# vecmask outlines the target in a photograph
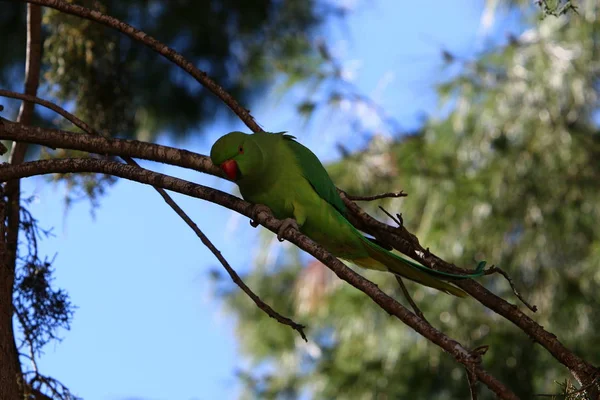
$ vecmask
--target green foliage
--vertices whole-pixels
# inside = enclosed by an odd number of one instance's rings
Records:
[[[600,136],[598,128],[598,49],[600,26],[596,1],[578,2],[578,13],[568,13],[560,18],[533,18],[539,11],[523,7],[523,20],[532,21],[523,34],[501,47],[492,48],[462,65],[461,73],[438,86],[452,112],[442,120],[427,122],[419,132],[390,141],[375,135],[366,150],[346,157],[328,168],[337,185],[352,194],[371,194],[403,189],[409,197],[379,202],[391,211],[402,212],[405,225],[432,251],[455,264],[469,267],[482,258],[507,270],[527,299],[540,308],[533,318],[593,365],[600,364],[600,343],[596,340],[600,324],[600,226],[596,223],[600,218]],[[239,340],[252,362],[271,368],[245,370],[244,383],[250,393],[258,387],[272,398],[300,398],[303,392],[316,399],[469,398],[465,371],[445,353],[390,317],[359,292],[332,279],[307,308],[306,303],[314,295],[299,295],[300,290],[290,291],[289,276],[299,270],[295,264],[270,271],[253,271],[247,278],[260,283],[259,294],[267,293],[270,304],[288,304],[293,298],[292,318],[308,325],[309,344],[288,341],[277,347],[274,337],[294,334],[289,328],[270,322],[268,353],[264,351],[247,310],[236,308],[244,295],[235,290],[223,298],[239,321]],[[436,294],[421,286],[409,284],[409,290],[432,324],[471,348],[485,344],[491,347],[483,359],[485,368],[511,387],[521,398],[532,399],[536,394],[564,392],[555,398],[576,398],[584,395],[573,388],[567,371],[545,351],[511,323],[482,309],[475,301]],[[499,275],[479,279],[490,291],[518,304],[507,283]],[[368,273],[383,289],[404,301],[392,278],[384,274]],[[311,266],[299,273],[296,286],[311,291],[315,268]],[[491,392],[482,389],[480,398],[494,398]],[[282,367],[282,360],[295,360],[295,365]],[[286,395],[277,396],[277,388],[287,388]],[[375,203],[366,205],[371,212],[377,212]],[[561,390],[554,382],[566,382]]]
[[[220,101],[172,64],[144,46],[109,28],[50,9],[44,9],[44,79],[42,83],[59,101],[74,104],[77,115],[98,129],[115,135],[135,136],[149,141],[165,131],[179,137],[202,123],[213,120],[224,108]],[[75,3],[109,14],[129,23],[177,50],[221,85],[244,105],[264,93],[264,89],[282,75],[296,82],[312,74],[322,58],[311,44],[323,21],[340,12],[326,0],[232,0],[225,2],[213,0],[191,1],[113,1],[82,0]],[[25,46],[24,25],[25,10],[22,4],[7,2],[0,17],[0,47],[4,50],[0,64],[0,85],[7,85],[15,81],[14,68],[22,66]]]
[[[51,87],[51,91],[57,98],[74,102],[76,106],[74,111],[83,121],[89,121],[98,130],[107,134],[133,135],[135,107],[129,83],[130,72],[121,59],[120,36],[117,32],[91,21],[68,15],[49,8],[44,14],[43,25],[48,29],[48,36],[44,43],[44,79]],[[96,1],[84,1],[82,5],[106,13],[108,9]]]

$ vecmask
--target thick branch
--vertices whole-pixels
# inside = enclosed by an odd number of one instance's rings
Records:
[[[176,51],[143,32],[124,22],[95,10],[90,9],[60,0],[20,0],[28,3],[53,8],[62,12],[97,22],[101,24],[114,29],[145,45],[160,54],[180,67],[189,74],[197,81],[225,103],[252,131],[256,132],[262,130],[251,115],[248,110],[243,107],[228,93],[205,73],[197,68]]]
[[[54,148],[61,148],[85,151],[91,153],[115,156],[136,158],[166,163],[172,165],[196,170],[220,177],[224,177],[221,170],[213,165],[209,157],[181,149],[133,140],[113,139],[104,137],[47,128],[33,127],[11,122],[0,118],[0,140],[12,140],[18,137],[20,141],[42,145]]]
[[[219,204],[255,220],[273,232],[278,232],[281,222],[265,211],[252,215],[253,205],[238,198],[217,190],[162,174],[116,162],[85,158],[87,159],[67,159],[36,161],[14,166],[8,165],[0,167],[0,181],[22,178],[37,175],[53,173],[91,172],[108,174],[177,192]],[[446,351],[466,367],[471,367],[478,379],[487,386],[502,399],[519,399],[513,392],[482,368],[481,363],[473,361],[473,355],[459,343],[431,326],[378,288],[375,284],[350,269],[316,243],[296,230],[286,230],[283,237],[309,253],[325,264],[339,277],[365,293],[382,308]]]

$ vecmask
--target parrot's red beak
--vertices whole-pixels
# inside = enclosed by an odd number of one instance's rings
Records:
[[[239,170],[237,163],[235,160],[230,159],[224,162],[220,165],[220,167],[225,173],[230,180],[234,181],[238,178]]]

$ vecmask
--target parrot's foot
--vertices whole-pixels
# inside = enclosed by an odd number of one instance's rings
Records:
[[[268,214],[272,214],[271,210],[266,206],[262,204],[257,204],[253,206],[252,213],[252,218],[250,221],[250,225],[255,228],[260,224],[254,220],[258,218],[257,217],[260,212],[267,212]]]
[[[296,220],[292,218],[287,218],[283,220],[281,225],[278,231],[277,238],[280,242],[284,242],[284,238],[282,236],[287,229],[292,228],[298,231],[300,230],[298,224]]]

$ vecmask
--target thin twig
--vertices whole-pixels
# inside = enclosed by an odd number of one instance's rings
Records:
[[[304,331],[305,326],[297,323],[291,319],[280,314],[267,304],[247,286],[218,250],[209,239],[196,224],[171,197],[164,189],[158,187],[154,187],[165,201],[186,223],[196,234],[207,248],[213,253],[229,274],[233,282],[239,286],[254,302],[258,308],[262,310],[272,318],[285,325],[287,325],[298,332],[305,341],[308,341]],[[59,114],[90,135],[101,136],[99,132],[72,114],[53,103],[33,96],[24,95],[0,89],[0,96],[17,98],[39,104],[52,110]],[[139,167],[138,163],[130,157],[120,156],[127,164]]]
[[[291,319],[280,314],[267,304],[246,285],[236,272],[230,265],[220,252],[208,238],[182,209],[175,202],[165,191],[164,189],[155,187],[155,188],[165,201],[187,224],[196,234],[202,242],[215,256],[227,271],[234,283],[238,285],[254,302],[258,308],[262,310],[272,318],[282,324],[287,325],[298,332],[307,343],[308,341],[304,331],[305,326],[297,323]]]
[[[469,387],[470,392],[471,400],[478,400],[477,383],[477,378],[475,374],[467,368],[465,368],[467,376]]]
[[[386,198],[394,198],[405,197],[409,195],[402,190],[398,192],[388,192],[375,195],[367,196],[361,196],[347,195],[348,198],[353,201],[371,201]]]
[[[408,291],[403,281],[402,277],[399,276],[394,274],[395,277],[400,286],[403,293],[407,301],[408,301],[416,315],[420,317],[422,319],[429,324],[429,322],[425,317],[421,310],[420,309],[414,301]]]
[[[381,210],[401,228],[403,226],[403,222],[400,215],[398,213],[397,216],[398,218],[395,217],[390,213],[383,207],[382,206],[378,206],[379,209]]]
[[[493,266],[485,271],[485,275],[489,275],[494,273],[498,273],[502,275],[508,282],[514,294],[518,297],[520,301],[528,307],[532,312],[536,312],[538,309],[536,305],[533,305],[527,302],[516,288],[512,279],[507,272],[505,272],[501,267]]]

